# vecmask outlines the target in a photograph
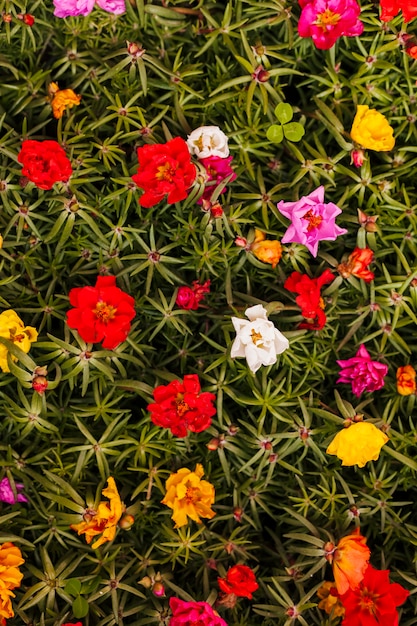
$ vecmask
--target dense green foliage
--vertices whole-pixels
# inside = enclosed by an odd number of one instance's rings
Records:
[[[363,6],[364,35],[340,40],[333,49],[323,52],[297,34],[298,4],[270,0],[196,0],[132,0],[123,16],[112,16],[96,8],[89,17],[54,18],[52,2],[3,1],[2,8],[13,20],[0,26],[0,230],[5,240],[0,254],[1,308],[14,310],[41,334],[27,357],[21,356],[10,374],[0,374],[1,472],[24,484],[30,504],[1,505],[0,538],[20,545],[25,558],[23,583],[14,600],[15,617],[8,624],[58,625],[73,620],[74,597],[87,599],[90,613],[81,620],[86,626],[167,624],[168,598],[158,598],[137,581],[160,572],[167,596],[215,601],[218,578],[235,562],[254,567],[260,587],[251,602],[242,598],[234,610],[218,609],[229,626],[288,624],[333,624],[317,606],[317,587],[331,576],[320,542],[337,541],[358,523],[371,548],[374,567],[391,569],[393,579],[413,591],[417,585],[414,546],[417,542],[415,394],[405,399],[396,393],[396,367],[416,363],[417,283],[415,190],[417,66],[401,49],[401,17],[383,26],[375,4]],[[218,125],[227,135],[237,177],[221,200],[225,214],[216,220],[200,209],[193,192],[185,202],[144,209],[138,203],[140,193],[130,178],[137,170],[136,147],[187,134],[203,124]],[[238,235],[252,240],[255,227],[280,240],[289,222],[276,210],[277,201],[298,199],[324,184],[327,198],[344,210],[337,223],[349,234],[321,244],[315,260],[303,245],[287,245],[275,270],[233,242]],[[114,351],[88,345],[65,324],[69,289],[94,284],[98,274],[117,276],[117,285],[134,297],[137,314],[127,341]],[[209,431],[179,439],[151,423],[146,409],[155,386],[197,372],[204,390],[217,394],[217,414]],[[357,244],[375,250],[375,282],[338,278],[324,290],[327,323],[323,331],[299,330],[300,309],[282,283],[294,269],[317,277],[326,267],[333,270]],[[230,318],[256,302],[264,304],[276,326],[290,339],[290,349],[279,356],[277,364],[252,374],[243,359],[229,358],[234,332]],[[182,467],[194,468],[200,462],[216,491],[216,518],[174,530],[169,509],[161,504],[168,475]],[[94,551],[68,525],[80,521],[86,503],[92,507],[109,476],[113,476],[134,523],[130,531],[119,530],[115,541]],[[58,139],[75,168],[69,183],[45,192],[21,181],[17,158],[22,139]],[[363,413],[391,437],[377,461],[348,469],[324,451],[347,417]],[[369,152],[360,170],[350,163],[351,141],[349,133],[358,102],[382,111],[395,130],[396,148],[388,153]],[[390,369],[382,390],[355,399],[348,385],[335,385],[339,369],[336,360],[352,357],[361,343]],[[273,144],[265,138],[278,102],[288,102],[306,133],[300,142]],[[211,279],[211,292],[197,312],[183,310],[174,305],[178,286]],[[46,95],[51,80],[82,95],[82,102],[55,121]],[[31,389],[32,370],[47,365],[50,386],[43,397]],[[378,217],[376,232],[367,232],[358,222],[357,209]],[[402,626],[417,624],[413,594],[402,609]],[[32,28],[15,17],[25,10],[36,17]],[[251,76],[261,64],[270,74],[264,83]],[[83,583],[72,595],[65,581],[75,578]],[[285,611],[296,604],[301,617],[293,620]],[[129,41],[144,49],[137,56],[128,53]]]

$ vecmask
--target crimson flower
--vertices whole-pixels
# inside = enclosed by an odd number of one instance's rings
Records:
[[[235,180],[237,176],[230,164],[234,157],[231,156],[224,158],[217,156],[210,156],[199,160],[201,161],[207,172],[207,182],[211,182],[214,181],[215,185],[209,185],[205,187],[202,197],[197,201],[198,205],[203,203],[203,199],[210,200],[213,192],[217,185],[219,185],[223,181],[230,176],[229,182]],[[225,193],[226,186],[224,186],[220,193]]]
[[[284,288],[292,292],[299,294],[296,298],[296,303],[300,306],[302,316],[306,318],[307,322],[300,323],[299,327],[314,330],[320,330],[324,327],[326,320],[326,316],[324,312],[324,301],[320,294],[321,287],[333,281],[334,277],[331,270],[327,269],[317,278],[312,279],[307,275],[294,271],[284,283]]]
[[[378,361],[372,361],[370,356],[363,343],[358,350],[355,356],[345,360],[337,360],[337,364],[341,367],[336,383],[351,383],[352,387],[352,391],[358,398],[364,391],[371,392],[381,389],[385,383],[384,379],[388,372],[388,366]]]
[[[218,578],[219,589],[226,594],[233,594],[240,597],[245,597],[252,600],[252,592],[256,591],[259,586],[256,580],[255,575],[251,568],[245,565],[234,565],[227,572],[225,578]]]
[[[25,176],[39,188],[45,190],[50,190],[56,181],[67,182],[72,174],[72,168],[71,163],[67,157],[65,152],[58,142],[51,140],[40,141],[32,140],[24,140],[18,156],[18,160],[23,166],[21,175]]]
[[[197,281],[193,281],[192,287],[186,286],[181,286],[178,290],[176,301],[176,304],[181,308],[185,310],[197,310],[201,301],[203,300],[205,296],[210,290],[210,280],[207,280],[205,283],[201,284]]]
[[[187,197],[187,191],[196,178],[196,167],[191,161],[190,154],[186,143],[181,137],[177,137],[164,144],[153,144],[140,147],[137,150],[139,168],[137,174],[132,176],[133,181],[145,192],[138,201],[142,207],[150,208],[162,200],[167,196],[167,202],[171,204],[183,200]]]
[[[90,343],[102,342],[103,348],[112,350],[126,339],[130,329],[130,322],[135,316],[134,299],[129,295],[116,286],[116,278],[112,276],[99,276],[94,287],[89,286],[71,289],[69,295],[70,303],[74,308],[67,311],[67,322],[69,327],[77,330],[83,340]]]
[[[207,392],[202,392],[198,376],[195,374],[184,376],[183,382],[175,380],[165,386],[163,385],[156,387],[153,393],[155,402],[148,405],[147,409],[151,412],[151,420],[155,425],[170,429],[173,435],[184,438],[187,434],[187,430],[197,433],[204,431],[211,425],[211,418],[216,412],[213,402],[216,398],[214,394]]]
[[[344,594],[340,596],[340,600],[345,608],[346,612],[341,626],[399,626],[397,607],[404,603],[410,593],[398,583],[389,583],[389,570],[376,570],[369,564],[361,582],[355,589],[350,589]]]
[[[315,45],[318,49],[328,49],[332,47],[341,36],[356,36],[362,34],[364,27],[359,18],[361,10],[360,6],[356,0],[298,0],[302,10],[298,25],[298,31],[301,37],[311,37]]]

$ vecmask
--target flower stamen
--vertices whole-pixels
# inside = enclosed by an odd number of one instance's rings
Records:
[[[317,15],[317,18],[314,24],[323,29],[324,33],[327,30],[329,26],[333,26],[337,25],[340,19],[340,14],[334,12],[327,8],[321,13]]]
[[[307,229],[308,233],[309,232],[316,228],[321,224],[323,220],[322,216],[318,215],[315,215],[312,210],[311,208],[303,217],[302,219],[306,219],[309,223]]]
[[[92,310],[95,315],[102,323],[107,324],[109,321],[114,319],[117,312],[117,308],[110,305],[103,301],[98,301],[95,309]]]

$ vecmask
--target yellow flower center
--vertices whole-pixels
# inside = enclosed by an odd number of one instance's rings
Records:
[[[157,168],[158,171],[156,175],[156,179],[160,181],[164,180],[170,182],[172,182],[175,173],[174,169],[169,161],[166,162],[166,163],[162,165]]]
[[[316,228],[322,223],[323,219],[320,215],[314,215],[311,209],[303,216],[302,220],[303,218],[309,222],[307,229],[308,232]]]
[[[255,346],[263,348],[262,340],[263,340],[262,334],[252,329],[251,334],[251,339]]]
[[[360,604],[361,610],[368,611],[371,615],[375,616],[377,611],[376,601],[380,595],[369,592],[365,587],[360,595]]]
[[[190,409],[189,405],[183,400],[183,394],[179,393],[176,398],[175,402],[176,408],[176,412],[178,417],[183,417],[185,413],[187,413]]]
[[[102,323],[106,324],[116,316],[117,308],[110,305],[103,301],[97,302],[96,308],[92,311],[95,315]]]
[[[325,9],[322,13],[318,14],[315,22],[313,23],[323,29],[323,31],[326,31],[328,26],[333,26],[337,25],[340,19],[340,14],[334,12],[329,9]]]
[[[199,488],[193,487],[192,487],[187,484],[187,488],[185,497],[187,504],[194,504],[200,500],[201,498],[201,492]]]

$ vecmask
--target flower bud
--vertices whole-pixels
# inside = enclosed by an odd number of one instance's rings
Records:
[[[121,529],[126,530],[130,530],[133,525],[135,520],[134,516],[129,514],[125,513],[120,520],[118,524]]]
[[[48,380],[43,376],[35,376],[35,377],[32,382],[32,387],[39,395],[43,395],[48,387]]]
[[[358,168],[362,166],[365,159],[365,154],[363,150],[361,149],[356,149],[351,152],[351,163],[353,163]]]
[[[139,584],[143,586],[147,589],[151,589],[153,583],[151,578],[148,576],[146,576],[139,580],[138,583]]]

